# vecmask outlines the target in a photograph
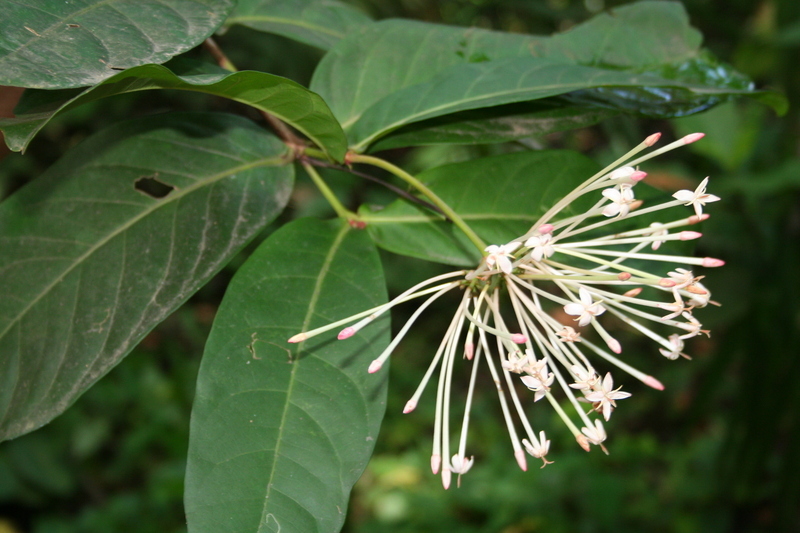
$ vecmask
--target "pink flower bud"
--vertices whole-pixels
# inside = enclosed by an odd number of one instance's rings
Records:
[[[698,232],[690,231],[680,231],[679,236],[680,240],[684,241],[696,239],[702,237],[702,233]]]
[[[356,330],[352,327],[346,327],[338,334],[337,339],[339,340],[343,340],[349,338],[355,334]]]
[[[684,144],[689,144],[697,141],[703,138],[706,135],[703,133],[693,133],[683,137],[681,140],[682,140]]]
[[[382,368],[383,364],[381,361],[376,359],[369,365],[368,372],[370,373],[374,373],[378,371]]]
[[[654,145],[660,138],[662,133],[658,132],[647,137],[644,142],[646,146],[650,147]]]
[[[407,402],[403,410],[403,413],[406,414],[411,412],[415,409],[417,405],[416,401],[412,399]]]
[[[519,466],[522,471],[527,471],[527,464],[524,450],[520,449],[515,452],[515,457]]]
[[[707,257],[703,259],[703,261],[702,265],[705,267],[720,267],[724,265],[726,263],[723,260],[714,258]]]
[[[523,344],[527,342],[527,338],[526,336],[519,333],[516,333],[511,335],[511,340],[516,344]]]
[[[655,378],[651,376],[646,376],[642,380],[642,382],[651,387],[657,390],[664,390],[664,385],[659,381]]]

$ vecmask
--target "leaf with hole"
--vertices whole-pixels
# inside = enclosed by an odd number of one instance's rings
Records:
[[[356,27],[370,23],[371,19],[356,8],[345,3],[332,0],[293,0],[289,2],[282,0],[239,0],[238,4],[225,22],[225,26],[241,25],[260,31],[277,34],[325,50],[329,49]]]
[[[184,75],[176,74],[163,65],[145,65],[129,69],[79,93],[73,90],[63,91],[28,91],[16,109],[16,118],[0,119],[0,129],[4,132],[8,146],[13,150],[23,150],[40,130],[57,114],[99,99],[129,92],[153,89],[174,89],[199,92],[231,99],[270,113],[303,133],[334,158],[341,161],[346,150],[346,140],[340,126],[320,97],[297,83],[282,77],[255,71],[244,71],[232,73],[213,67],[198,66],[193,63],[183,62],[177,64],[183,70],[191,69]]]
[[[57,416],[124,357],[144,336],[223,267],[254,236],[283,210],[293,185],[293,168],[284,162],[285,145],[243,117],[205,113],[175,113],[123,122],[89,137],[45,173],[0,204],[0,350],[0,439],[8,439],[33,430]]]
[[[505,243],[526,232],[556,202],[599,169],[596,163],[575,152],[554,150],[550,151],[522,152],[489,157],[437,167],[421,173],[418,177],[446,202],[489,244]],[[362,207],[360,213],[364,218],[371,236],[380,247],[395,253],[458,266],[476,266],[482,255],[458,228],[435,213],[404,200],[397,200],[385,208],[378,210]],[[594,202],[584,198],[572,206],[579,209]]]
[[[300,219],[286,225],[269,237],[236,273],[221,304],[203,356],[192,417],[185,490],[185,505],[190,533],[233,533],[283,531],[337,533],[343,524],[350,490],[369,461],[385,408],[388,369],[369,375],[367,367],[389,343],[388,315],[347,340],[337,341],[335,330],[298,344],[287,344],[287,338],[388,301],[378,252],[365,232],[351,229],[344,221],[323,222],[315,219]]]
[[[3,22],[0,26],[0,85],[55,89],[93,85],[124,69],[149,63],[162,63],[197,46],[221,25],[235,4],[234,0],[83,0],[79,2],[54,0],[16,0],[3,3]]]

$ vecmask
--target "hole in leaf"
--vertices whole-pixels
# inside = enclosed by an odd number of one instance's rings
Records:
[[[157,175],[142,177],[137,179],[134,184],[134,188],[138,191],[152,198],[161,199],[170,194],[176,187],[165,183],[157,179]]]

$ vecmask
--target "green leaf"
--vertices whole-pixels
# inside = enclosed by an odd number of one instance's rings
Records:
[[[58,0],[16,0],[3,3],[3,22],[0,26],[0,85],[42,88],[67,88],[93,85],[123,69],[149,63],[161,63],[198,45],[222,24],[235,2],[231,0],[83,0],[79,2]]]
[[[34,181],[0,204],[0,359],[0,439],[8,439],[33,430],[57,416],[126,355],[142,337],[220,270],[234,254],[284,208],[293,185],[293,169],[283,161],[284,145],[251,122],[232,115],[181,113],[150,117],[124,122],[90,137]]]
[[[290,531],[328,533],[338,532],[343,522],[351,488],[364,469],[371,454],[385,408],[386,372],[367,374],[368,365],[388,344],[388,316],[346,341],[337,341],[333,331],[295,345],[286,343],[290,336],[387,302],[387,297],[378,253],[365,232],[352,230],[342,221],[321,222],[315,219],[298,219],[272,234],[236,273],[220,307],[202,360],[192,417],[186,481],[185,503],[190,533],[205,533]]]
[[[271,114],[301,131],[335,159],[342,160],[346,151],[346,140],[340,126],[320,97],[297,83],[282,77],[255,71],[205,73],[196,69],[184,75],[177,75],[163,65],[144,65],[126,70],[93,87],[78,93],[74,91],[32,91],[16,109],[17,117],[10,119],[0,119],[0,129],[5,133],[7,145],[13,150],[23,150],[52,117],[57,114],[95,100],[124,93],[153,89],[174,89],[201,92],[235,100]]]
[[[617,88],[636,89],[640,87],[659,88],[672,88],[680,91],[688,101],[698,96],[719,98],[737,94],[748,94],[747,90],[718,89],[697,85],[689,85],[657,77],[650,74],[639,74],[554,62],[548,59],[526,58],[506,58],[493,61],[453,66],[428,82],[408,87],[385,97],[365,110],[358,118],[346,128],[351,147],[357,151],[363,151],[378,138],[404,125],[460,111],[538,99],[582,90],[598,88]]]
[[[239,0],[238,5],[225,22],[225,27],[241,25],[260,31],[278,34],[288,38],[326,50],[330,48],[356,27],[372,22],[368,16],[350,5],[332,0]]]
[[[418,177],[457,212],[487,243],[501,244],[525,233],[556,202],[599,169],[596,163],[576,152],[554,150],[506,154],[437,167],[421,173]],[[423,207],[400,199],[383,209],[374,211],[363,206],[360,212],[367,224],[368,231],[378,245],[392,252],[458,266],[476,266],[482,256],[458,228]],[[579,209],[593,202],[585,197],[572,205]],[[566,210],[565,214],[576,214]]]
[[[649,114],[687,113],[702,110],[736,94],[754,94],[749,80],[729,69],[720,68],[716,61],[699,48],[700,34],[689,26],[684,8],[677,2],[642,2],[622,7],[555,37],[540,37],[453,27],[402,20],[389,20],[359,27],[336,45],[320,62],[310,86],[326,100],[356,149],[365,150],[370,143],[401,126],[460,111],[524,101],[581,90],[583,107]],[[758,94],[761,99],[775,103],[772,93]],[[537,79],[525,77],[536,73]]]
[[[411,124],[388,134],[370,147],[370,152],[417,145],[454,144],[477,144],[505,142],[567,130],[590,126],[617,114],[614,110],[575,106],[567,106],[546,99],[536,102],[526,102],[466,111]]]

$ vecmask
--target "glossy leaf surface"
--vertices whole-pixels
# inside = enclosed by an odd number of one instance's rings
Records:
[[[0,85],[6,85],[52,89],[93,85],[124,69],[148,63],[161,63],[198,45],[221,25],[234,5],[234,0],[14,0],[3,2],[0,29]]]
[[[356,27],[371,22],[369,17],[354,7],[344,3],[333,0],[239,0],[238,4],[226,21],[224,26],[242,25],[257,30],[276,34],[326,50],[330,48]]]
[[[166,114],[120,123],[87,139],[41,176],[0,204],[0,351],[0,439],[7,439],[33,430],[58,415],[127,354],[144,335],[221,269],[236,252],[284,208],[293,184],[293,168],[283,164],[284,145],[248,120],[228,114]]]
[[[365,232],[350,229],[344,222],[300,218],[272,234],[237,272],[219,309],[202,361],[193,411],[186,481],[185,503],[190,533],[266,532],[271,531],[338,532],[344,520],[351,488],[369,461],[385,407],[387,369],[370,375],[366,368],[388,343],[388,316],[344,341],[335,340],[337,329],[295,345],[286,342],[292,336],[386,302],[385,285],[377,251]]]
[[[177,75],[165,66],[157,65],[143,65],[122,72],[93,87],[78,93],[74,91],[35,91],[25,97],[15,111],[17,116],[11,119],[0,119],[0,128],[4,131],[7,143],[12,150],[22,150],[47,123],[56,114],[99,99],[129,92],[153,89],[174,89],[201,92],[235,100],[272,114],[305,134],[333,157],[341,160],[346,149],[346,140],[340,126],[320,97],[297,83],[282,77],[255,71],[244,71],[233,73],[214,68],[215,73],[195,70],[184,75]]]
[[[697,112],[733,95],[753,93],[749,79],[721,66],[700,48],[700,34],[690,26],[682,5],[672,2],[642,2],[618,8],[557,36],[541,37],[453,27],[403,20],[388,20],[358,28],[335,46],[321,61],[310,86],[326,100],[357,149],[362,150],[371,142],[404,125],[469,109],[487,108],[582,90],[581,106],[657,115]]]

